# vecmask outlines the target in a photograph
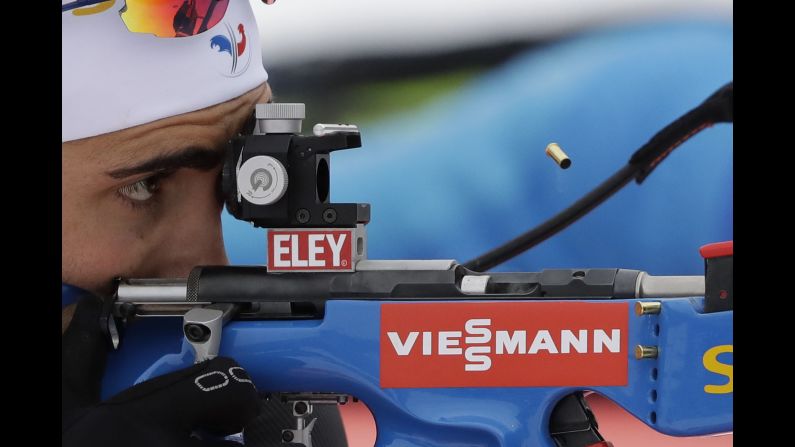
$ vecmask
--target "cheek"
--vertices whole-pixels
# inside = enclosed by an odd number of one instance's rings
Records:
[[[132,218],[128,209],[109,193],[95,196],[82,196],[65,193],[62,198],[62,281],[94,291],[105,290],[112,284],[112,279],[131,270],[144,261],[147,248],[145,229],[147,225],[139,219]]]
[[[216,193],[218,170],[207,172],[184,170],[176,173],[163,183],[151,207],[144,209],[133,209],[112,193],[93,198],[63,196],[62,222],[63,226],[62,277],[65,282],[93,290],[112,284],[112,279],[118,276],[133,277],[184,276],[193,265],[204,263],[221,263],[225,261],[220,229],[220,205]]]

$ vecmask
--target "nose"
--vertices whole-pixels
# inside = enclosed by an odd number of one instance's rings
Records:
[[[182,190],[191,192],[182,198],[170,214],[169,221],[165,226],[166,230],[160,246],[155,248],[158,252],[158,277],[186,277],[193,267],[200,265],[226,265],[228,261],[222,236],[221,214],[222,205],[218,200],[215,179],[218,173],[200,173],[210,177],[192,183],[191,187]]]

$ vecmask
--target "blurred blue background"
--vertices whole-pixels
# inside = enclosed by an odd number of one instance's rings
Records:
[[[331,56],[313,47],[302,57],[298,48],[283,58],[265,56],[277,102],[306,102],[308,115],[304,128],[308,131],[315,122],[354,122],[362,128],[363,148],[333,154],[331,200],[337,202],[371,202],[373,220],[368,226],[370,259],[400,259],[452,258],[464,262],[514,237],[559,212],[624,165],[632,153],[663,127],[696,105],[733,78],[731,2],[696,2],[702,9],[646,11],[642,14],[613,14],[614,20],[581,20],[549,28],[543,33],[500,33],[491,29],[505,23],[483,17],[477,30],[467,29],[466,45],[412,44],[408,51],[402,41],[389,53],[390,31],[373,32],[379,51],[359,45]],[[634,183],[560,234],[494,270],[509,271],[564,267],[621,267],[645,270],[655,274],[696,274],[704,272],[698,248],[705,243],[732,239],[732,126],[724,124],[706,130],[677,149],[641,186]],[[224,215],[225,239],[232,263],[265,264],[265,233]],[[572,168],[562,171],[543,153],[547,143],[558,142],[572,158]],[[260,9],[264,39],[269,40],[267,15],[290,2]],[[470,39],[476,33],[490,37],[483,42]],[[618,10],[624,2],[596,2],[611,5]],[[440,24],[450,18],[438,12]]]

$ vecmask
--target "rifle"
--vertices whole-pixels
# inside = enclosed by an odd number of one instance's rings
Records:
[[[653,429],[669,435],[689,436],[732,431],[733,385],[732,381],[733,243],[727,242],[704,246],[705,276],[657,276],[631,269],[557,269],[538,272],[491,273],[486,270],[547,239],[600,204],[633,179],[641,183],[676,147],[711,124],[733,121],[732,82],[655,135],[618,172],[566,210],[510,242],[464,264],[451,260],[367,260],[366,226],[370,219],[369,204],[331,203],[329,195],[330,152],[362,146],[356,126],[317,124],[311,136],[300,135],[303,104],[257,104],[252,131],[231,140],[221,179],[227,208],[234,217],[268,229],[268,266],[199,266],[183,279],[121,279],[114,299],[107,302],[102,324],[117,351],[110,356],[104,386],[106,394],[221,354],[235,358],[247,371],[264,397],[281,401],[290,407],[295,423],[282,429],[278,442],[312,446],[313,407],[359,399],[366,403],[377,421],[377,446],[608,446],[582,394],[589,389],[611,399]],[[172,319],[141,318],[154,316],[182,317],[181,326]]]

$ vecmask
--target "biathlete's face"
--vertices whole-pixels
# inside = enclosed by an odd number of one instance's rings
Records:
[[[222,239],[220,213],[222,209],[218,181],[227,140],[238,133],[252,113],[255,104],[270,101],[271,89],[266,83],[237,98],[212,107],[108,134],[67,142],[62,145],[62,281],[102,295],[113,292],[113,278],[186,277],[192,267],[201,264],[225,264],[227,260]]]

